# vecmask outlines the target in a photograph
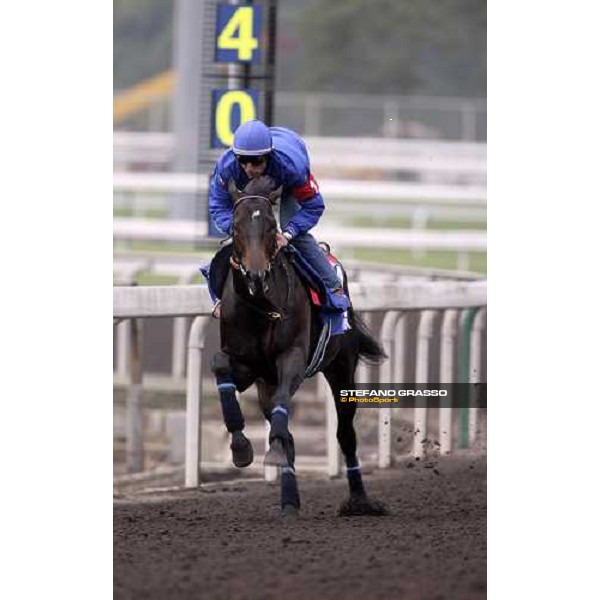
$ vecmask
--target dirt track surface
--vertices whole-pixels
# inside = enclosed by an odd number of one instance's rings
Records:
[[[365,475],[365,483],[372,498],[385,502],[391,514],[385,517],[338,517],[335,513],[347,494],[347,481],[299,480],[303,509],[299,519],[281,519],[278,515],[279,486],[271,487],[262,482],[246,481],[228,485],[216,484],[199,491],[187,491],[114,499],[114,598],[121,599],[301,600],[309,598],[351,600],[391,599],[422,600],[466,600],[486,598],[486,456],[465,456],[401,464],[393,470]]]

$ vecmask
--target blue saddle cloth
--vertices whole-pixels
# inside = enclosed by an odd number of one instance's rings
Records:
[[[323,305],[319,309],[319,316],[324,326],[329,320],[331,327],[331,336],[342,334],[348,329],[347,322],[347,311],[350,306],[349,298],[345,295],[335,294],[330,291],[324,283],[317,272],[312,266],[294,247],[289,245],[284,247],[284,250],[288,255],[301,279],[309,286],[317,291]]]

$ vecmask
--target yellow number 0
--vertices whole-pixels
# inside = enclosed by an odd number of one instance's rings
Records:
[[[257,38],[253,37],[253,7],[240,7],[234,13],[223,29],[217,40],[218,47],[221,49],[227,49],[238,50],[238,60],[252,60],[252,51],[258,48],[259,42]],[[238,32],[237,38],[234,36]]]
[[[219,140],[226,146],[232,146],[234,134],[231,127],[231,117],[233,106],[237,103],[240,107],[240,124],[256,118],[256,109],[252,97],[248,94],[242,91],[232,91],[226,93],[220,98],[216,108],[216,133]]]

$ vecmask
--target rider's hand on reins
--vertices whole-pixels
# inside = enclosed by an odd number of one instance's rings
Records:
[[[277,245],[277,250],[278,250],[287,245],[288,245],[289,241],[288,240],[282,233],[278,232],[277,235],[276,241]]]

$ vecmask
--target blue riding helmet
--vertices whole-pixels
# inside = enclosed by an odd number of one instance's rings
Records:
[[[269,127],[259,120],[250,120],[239,126],[234,135],[233,147],[232,148],[235,155],[240,156],[261,156],[269,154],[273,148],[272,136]]]

